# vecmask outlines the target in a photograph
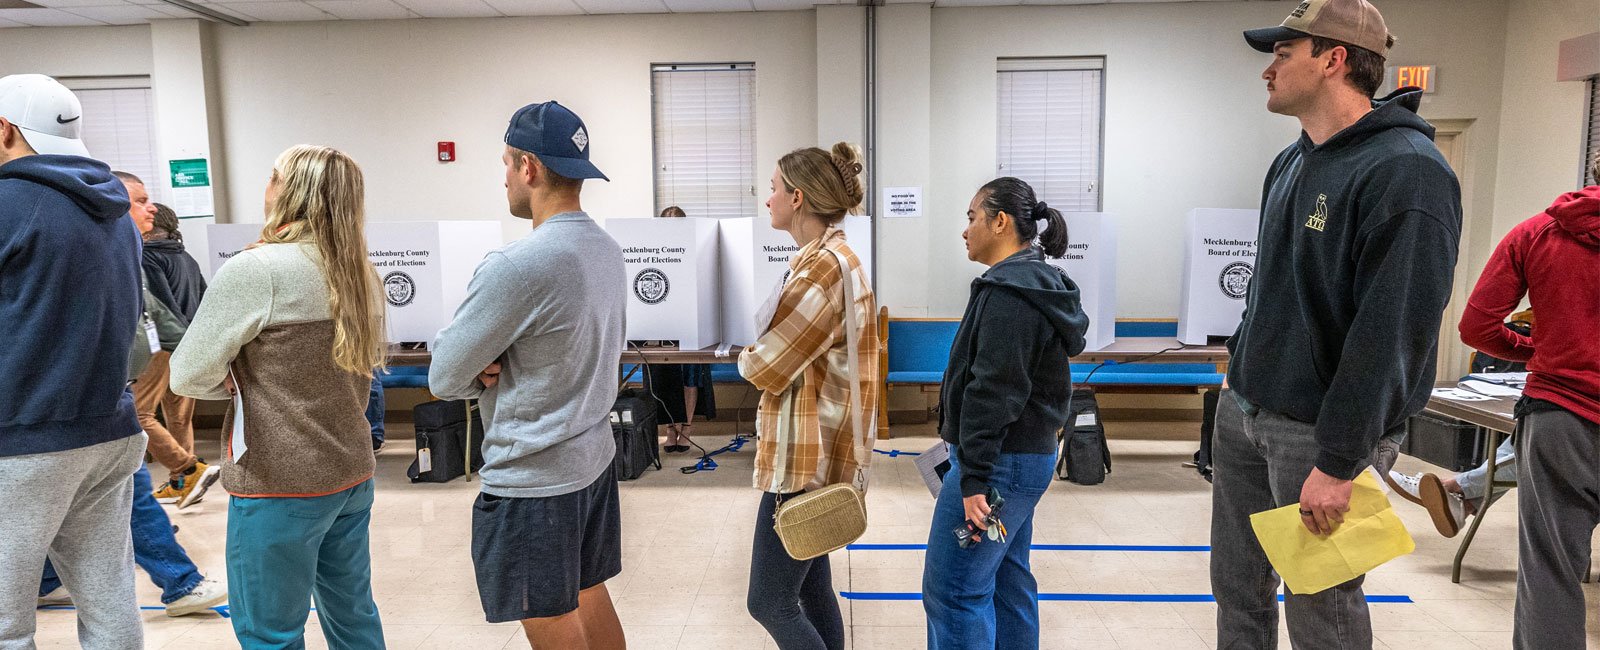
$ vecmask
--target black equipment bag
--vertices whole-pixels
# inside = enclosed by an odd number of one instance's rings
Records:
[[[616,447],[614,465],[618,480],[635,480],[651,467],[658,470],[661,466],[657,432],[658,422],[657,404],[650,393],[633,389],[620,390],[610,417]]]
[[[1068,480],[1081,485],[1094,485],[1102,483],[1111,469],[1111,458],[1093,388],[1074,389],[1069,410],[1070,414],[1068,423],[1058,435],[1061,447],[1056,468],[1057,480]]]
[[[476,400],[456,400],[451,401],[432,401],[417,405],[413,411],[416,435],[417,457],[407,469],[407,475],[413,483],[424,482],[444,483],[464,475],[470,476],[483,466],[482,448],[484,429]]]

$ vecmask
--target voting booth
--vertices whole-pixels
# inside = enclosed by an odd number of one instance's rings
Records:
[[[1234,334],[1242,318],[1247,292],[1256,264],[1259,212],[1255,210],[1202,208],[1190,211],[1186,219],[1185,270],[1178,328],[1180,341],[1187,345],[1205,345],[1210,337],[1226,337]]]
[[[720,294],[719,265],[720,250],[718,220],[706,218],[614,218],[605,220],[605,228],[621,246],[626,270],[627,338],[631,340],[674,340],[684,349],[704,349],[722,342],[722,299]]]
[[[723,343],[746,346],[754,342],[759,332],[754,315],[776,289],[787,273],[793,256],[800,248],[788,232],[775,230],[770,225],[770,217],[719,219],[722,264],[721,277],[722,281]],[[847,216],[842,225],[849,246],[867,272],[870,281],[872,276],[873,230],[871,217],[866,216]]]
[[[1049,259],[1050,263],[1064,269],[1079,288],[1083,311],[1089,318],[1090,326],[1085,335],[1086,341],[1085,351],[1098,351],[1115,342],[1115,325],[1117,310],[1116,286],[1117,248],[1117,228],[1114,215],[1106,213],[1071,212],[1063,214],[1069,233],[1069,246],[1063,259]]]
[[[368,222],[366,230],[368,253],[378,275],[387,305],[388,336],[391,341],[432,343],[439,331],[451,322],[457,308],[466,296],[468,283],[479,264],[487,254],[503,245],[501,224],[497,221],[430,221],[426,222]],[[262,224],[215,224],[207,226],[208,260],[212,274],[242,249],[260,239]]]

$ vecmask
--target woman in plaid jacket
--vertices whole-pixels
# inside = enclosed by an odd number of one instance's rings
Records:
[[[874,297],[868,277],[838,226],[847,213],[858,211],[863,199],[860,153],[852,144],[838,143],[829,152],[816,148],[798,149],[781,158],[772,178],[772,195],[767,202],[773,229],[788,231],[802,248],[792,257],[786,279],[756,317],[762,335],[739,356],[740,373],[762,391],[758,419],[759,431],[754,486],[764,492],[757,520],[747,607],[783,650],[843,649],[844,627],[831,582],[828,556],[797,562],[787,554],[773,527],[778,504],[807,490],[865,477],[856,457],[870,457],[878,392],[878,356]],[[858,334],[859,384],[851,385],[844,312],[854,308]],[[857,450],[850,409],[851,391],[858,391],[863,417],[862,450]],[[854,305],[845,305],[843,282],[853,282]],[[842,269],[835,250],[849,263]]]

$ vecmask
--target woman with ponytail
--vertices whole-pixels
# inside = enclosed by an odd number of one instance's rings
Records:
[[[381,626],[370,588],[369,520],[373,497],[374,458],[364,413],[373,372],[383,366],[385,353],[382,293],[364,241],[364,184],[361,170],[349,156],[332,148],[302,145],[287,150],[276,160],[266,192],[266,221],[262,241],[232,258],[217,271],[185,338],[172,357],[172,390],[198,399],[235,399],[224,424],[223,486],[230,494],[226,551],[232,625],[243,649],[301,647],[312,597],[331,648],[384,648]]]
[[[990,268],[972,283],[970,299],[956,336],[941,390],[940,436],[950,447],[950,467],[937,500],[928,544],[923,583],[929,649],[1028,649],[1039,647],[1038,589],[1029,567],[1034,508],[1050,484],[1056,459],[1057,434],[1067,423],[1071,390],[1070,357],[1083,351],[1088,320],[1081,309],[1077,285],[1061,270],[1045,261],[1046,256],[1060,258],[1068,247],[1068,232],[1061,214],[1036,198],[1033,189],[1020,179],[1004,177],[984,185],[970,202],[964,234],[969,258]]]
[[[844,626],[831,580],[828,556],[801,561],[788,555],[774,528],[774,515],[782,501],[831,484],[851,482],[865,490],[865,466],[857,459],[870,459],[879,386],[875,297],[865,272],[838,226],[846,214],[858,211],[863,199],[861,155],[853,145],[839,142],[829,152],[816,147],[793,151],[781,158],[772,178],[772,194],[767,202],[773,229],[789,232],[801,249],[792,257],[787,277],[756,318],[760,336],[739,358],[739,371],[761,391],[754,487],[763,492],[755,528],[747,606],[750,613],[774,639],[781,650],[841,650],[844,646]],[[846,331],[846,310],[851,310],[856,332]],[[849,368],[852,355],[858,370],[853,378]],[[845,283],[849,283],[853,301],[846,301]],[[858,344],[853,356],[848,346],[852,339]]]

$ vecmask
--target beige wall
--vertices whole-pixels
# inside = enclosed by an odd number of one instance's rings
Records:
[[[757,161],[762,161],[755,204],[765,199],[767,172],[783,151],[812,144],[816,133],[815,17],[810,11],[785,13],[265,24],[215,30],[215,44],[234,220],[259,221],[261,197],[272,161],[284,148],[303,142],[327,144],[349,151],[363,166],[368,179],[368,210],[371,220],[502,219],[508,239],[523,235],[528,225],[506,216],[501,143],[509,116],[523,104],[556,98],[584,118],[591,134],[593,159],[612,181],[591,183],[584,192],[584,207],[599,218],[653,216],[650,64],[654,63],[755,61],[757,72]],[[436,141],[456,141],[459,163],[441,164],[434,161]]]
[[[1183,257],[1184,214],[1195,207],[1258,208],[1262,179],[1272,158],[1299,134],[1296,121],[1267,113],[1261,72],[1269,58],[1246,47],[1239,33],[1244,28],[1277,24],[1291,5],[1261,2],[1207,3],[939,9],[933,10],[933,177],[928,192],[930,245],[925,251],[891,248],[884,254],[926,258],[891,262],[925,271],[928,312],[936,316],[960,315],[968,283],[982,268],[965,260],[960,236],[966,204],[977,187],[995,175],[996,123],[995,62],[998,57],[1043,56],[1106,56],[1105,135],[1103,206],[1119,218],[1118,314],[1124,318],[1173,318],[1178,314]],[[1426,117],[1472,119],[1471,172],[1487,180],[1472,183],[1469,210],[1483,211],[1492,206],[1503,46],[1500,30],[1483,27],[1503,23],[1504,5],[1498,0],[1411,0],[1384,4],[1391,29],[1401,39],[1392,55],[1395,62],[1439,64],[1444,74],[1437,93],[1426,98],[1421,113]],[[910,302],[922,297],[891,296],[892,300]]]
[[[13,28],[0,30],[0,76],[22,73],[39,73],[58,77],[69,76],[148,76],[153,70],[150,30],[148,25],[121,27],[63,28]]]

